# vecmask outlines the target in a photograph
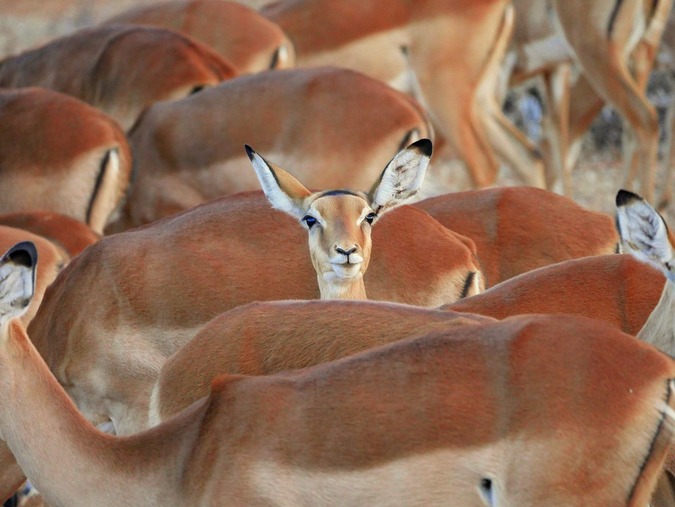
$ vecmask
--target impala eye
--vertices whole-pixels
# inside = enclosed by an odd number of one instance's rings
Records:
[[[377,216],[378,215],[374,212],[372,212],[367,215],[366,216],[364,219],[366,222],[372,225],[373,222]]]
[[[311,229],[317,222],[316,218],[313,217],[309,215],[307,215],[302,218],[303,223],[304,221],[308,228],[309,229]]]

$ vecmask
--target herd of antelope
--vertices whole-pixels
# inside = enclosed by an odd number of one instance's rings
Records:
[[[670,159],[657,171],[658,118],[645,89],[670,18],[672,0],[279,0],[261,6],[224,0],[158,0],[0,61],[0,358],[0,500],[27,506],[244,506],[675,507],[675,239],[658,210],[670,204]],[[615,216],[582,207],[571,198],[582,137],[604,104],[612,105],[625,121],[625,182],[616,182]],[[536,82],[545,100],[544,139],[537,145],[502,112],[509,87]],[[457,192],[451,161],[462,161],[472,188]],[[502,186],[501,164],[509,166],[522,185]]]

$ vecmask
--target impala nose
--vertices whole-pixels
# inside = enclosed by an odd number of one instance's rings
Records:
[[[337,252],[346,256],[349,257],[349,255],[355,252],[356,252],[357,248],[355,246],[348,250],[344,250],[344,249],[338,246],[337,245],[336,250]]]

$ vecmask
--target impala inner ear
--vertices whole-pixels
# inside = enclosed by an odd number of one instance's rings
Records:
[[[9,249],[0,260],[0,324],[4,325],[9,319],[23,315],[28,307],[34,294],[35,286],[35,274],[38,256],[36,246],[31,242],[21,242]]]
[[[35,246],[32,242],[20,242],[9,250],[5,257],[15,264],[28,268],[34,267],[37,263],[37,250]]]
[[[493,489],[493,481],[488,478],[482,478],[479,485],[479,489],[483,498],[487,505],[491,507],[495,506],[495,497]]]

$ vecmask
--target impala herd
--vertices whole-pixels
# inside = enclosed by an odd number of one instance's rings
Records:
[[[658,121],[645,89],[670,13],[672,0],[284,0],[266,2],[215,0],[158,0],[0,61],[0,283],[0,498],[26,506],[344,506],[379,505],[675,507],[675,237],[657,210],[669,204],[670,188],[657,188]],[[615,216],[582,207],[571,199],[581,138],[604,103],[614,106],[625,121],[625,182],[616,184]],[[506,89],[522,82],[541,84],[546,111],[541,145],[527,138],[502,111]],[[458,192],[453,160],[464,163],[472,189]],[[508,164],[523,186],[501,186],[500,164]]]

